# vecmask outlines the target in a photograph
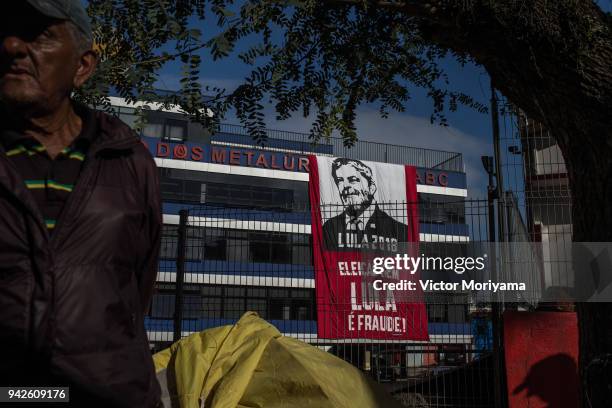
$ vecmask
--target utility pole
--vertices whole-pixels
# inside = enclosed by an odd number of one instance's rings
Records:
[[[485,166],[489,175],[488,198],[488,204],[490,236],[490,246],[493,253],[491,261],[491,277],[492,281],[498,281],[500,276],[497,263],[498,261],[503,269],[503,246],[497,254],[497,242],[502,243],[506,241],[505,214],[505,206],[503,184],[503,173],[501,159],[501,148],[499,118],[499,109],[496,91],[491,81],[491,108],[492,130],[494,150],[494,170],[492,160]],[[503,299],[496,293],[494,293],[491,306],[492,319],[494,367],[496,408],[504,408],[508,406],[504,358],[503,335]],[[495,208],[494,201],[497,200],[497,224],[494,214]],[[499,234],[495,235],[495,223]],[[493,177],[496,182],[493,186]]]
[[[498,102],[495,87],[494,89],[493,84],[491,81],[491,110],[492,128],[494,151],[495,174],[496,182],[496,198],[498,201],[498,216],[499,238],[500,243],[506,241],[505,215],[506,213],[504,206],[503,171],[502,169],[501,156],[499,114]]]
[[[492,294],[491,305],[491,321],[493,336],[493,362],[494,390],[495,408],[502,408],[506,407],[503,355],[503,351],[501,333],[502,328],[501,317],[501,306],[497,294]],[[494,182],[495,173],[494,166],[494,159],[490,156],[482,156],[481,159],[483,166],[488,175],[487,201],[488,205],[487,210],[487,220],[489,245],[487,249],[490,262],[490,279],[495,282],[498,280],[497,261],[498,258],[496,245],[497,239],[496,233],[495,200],[498,199],[498,190]]]

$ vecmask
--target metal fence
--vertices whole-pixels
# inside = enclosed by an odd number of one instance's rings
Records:
[[[269,148],[288,149],[304,154],[312,153],[323,154],[356,159],[413,166],[447,171],[464,172],[463,154],[459,153],[400,145],[396,145],[360,140],[350,147],[345,146],[343,139],[336,137],[320,140],[316,145],[312,144],[309,134],[277,130],[266,130],[268,139],[262,146]],[[219,131],[211,137],[214,144],[221,140],[235,144],[252,145],[253,141],[246,128],[242,126],[223,123],[219,125]]]
[[[476,302],[471,293],[459,292],[446,295],[425,292],[423,299],[428,323],[429,341],[378,340],[370,338],[348,338],[326,339],[317,337],[317,308],[331,306],[330,299],[317,298],[313,261],[310,211],[301,206],[271,211],[244,208],[240,209],[201,205],[182,211],[180,217],[164,227],[158,282],[147,322],[150,341],[161,348],[183,336],[212,327],[235,323],[245,311],[254,311],[277,327],[283,334],[304,341],[338,356],[354,365],[382,384],[407,407],[493,407],[502,390],[499,341],[491,303]],[[485,200],[467,200],[459,197],[454,201],[419,203],[420,242],[419,251],[426,254],[457,256],[468,242],[489,241],[488,212],[490,203]],[[407,203],[378,203],[389,214],[406,214]],[[320,211],[328,218],[340,211],[335,207],[327,206]]]
[[[277,327],[281,332],[332,353],[354,365],[382,384],[407,407],[503,407],[506,393],[501,322],[503,309],[528,310],[538,307],[537,302],[517,298],[496,303],[482,300],[469,293],[456,293],[446,296],[425,292],[424,301],[430,336],[430,341],[382,341],[369,338],[322,339],[317,336],[317,312],[329,299],[318,298],[314,282],[317,272],[313,266],[310,210],[308,203],[296,203],[290,207],[232,208],[210,205],[192,207],[164,227],[159,276],[147,323],[150,341],[160,348],[190,333],[236,322],[245,311],[254,311]],[[559,285],[559,272],[569,261],[562,256],[571,242],[571,197],[562,157],[550,134],[541,126],[505,106],[501,121],[496,181],[499,185],[499,196],[490,195],[489,200],[445,199],[441,201],[419,201],[420,245],[424,252],[458,256],[467,243],[490,241],[510,243],[541,243],[537,252],[529,251],[510,258],[529,260],[511,265],[504,270],[544,292]],[[330,144],[330,154],[388,162],[405,163],[448,170],[463,170],[462,156],[411,148],[403,153],[398,148],[391,157],[388,144],[363,145],[363,151],[343,150],[339,140]],[[280,135],[271,130],[270,138],[307,144],[306,135],[287,132]],[[386,203],[387,212],[405,213],[406,203]],[[240,130],[229,126],[224,131],[242,138]],[[338,212],[329,207],[320,211]]]
[[[538,243],[541,249],[539,262],[541,266],[543,290],[556,291],[561,287],[566,285],[568,265],[572,264],[570,259],[572,239],[571,193],[567,171],[561,151],[550,132],[541,124],[529,118],[517,108],[504,101],[502,105],[500,120],[500,160],[502,190],[505,196],[503,202],[506,209],[501,219],[504,233],[499,239],[510,242],[527,241]]]

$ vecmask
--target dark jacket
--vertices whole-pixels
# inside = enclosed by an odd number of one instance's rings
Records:
[[[77,406],[114,406],[147,407],[156,405],[160,392],[155,376],[144,325],[144,314],[149,304],[156,275],[161,225],[161,209],[157,170],[151,155],[127,125],[107,114],[93,113],[99,131],[89,150],[77,183],[65,206],[52,235],[48,234],[42,215],[20,176],[0,145],[0,346],[0,386],[46,384],[69,385]]]
[[[325,248],[330,251],[338,251],[373,250],[387,252],[396,252],[398,243],[406,242],[408,239],[408,226],[399,222],[382,210],[376,205],[375,209],[365,226],[363,231],[353,231],[347,230],[346,219],[346,212],[342,212],[336,216],[329,219],[324,223],[322,229]]]

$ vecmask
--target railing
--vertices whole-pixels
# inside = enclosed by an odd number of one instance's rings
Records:
[[[314,147],[308,134],[278,130],[267,130],[268,140],[262,145],[279,148],[278,141],[292,142],[287,146],[302,153],[316,152],[329,154],[334,156],[387,163],[406,164],[426,168],[432,168],[449,171],[464,172],[463,155],[460,153],[398,145],[367,141],[358,141],[351,147],[345,147],[342,138],[334,137],[320,140],[317,144],[318,148]],[[213,136],[213,141],[223,139],[223,135],[230,135],[243,136],[243,144],[254,144],[246,128],[242,126],[230,124],[220,124],[219,132]]]
[[[418,167],[458,172],[465,172],[462,153],[407,146],[360,140],[350,147],[346,147],[343,140],[338,137],[332,137],[318,141],[314,146],[309,134],[279,130],[266,129],[268,140],[261,145],[273,149],[282,149],[305,154],[311,153],[324,154],[355,159],[388,163],[412,165]],[[217,132],[212,135],[213,142],[222,143],[230,143],[249,146],[255,143],[244,126],[221,123]],[[116,111],[120,118],[132,126],[137,121],[130,104],[122,106],[115,106]],[[159,95],[172,95],[174,92],[158,90],[154,92]]]

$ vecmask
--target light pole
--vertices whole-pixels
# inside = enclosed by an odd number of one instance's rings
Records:
[[[493,294],[491,306],[491,320],[493,336],[494,383],[495,405],[496,408],[503,408],[507,406],[506,401],[503,350],[501,338],[502,334],[502,323],[501,306],[497,294]],[[495,200],[499,198],[499,186],[496,186],[494,180],[497,175],[494,169],[494,161],[492,156],[482,156],[481,159],[483,166],[488,175],[487,197],[488,207],[488,230],[489,242],[491,281],[497,282],[497,265],[495,219]]]

